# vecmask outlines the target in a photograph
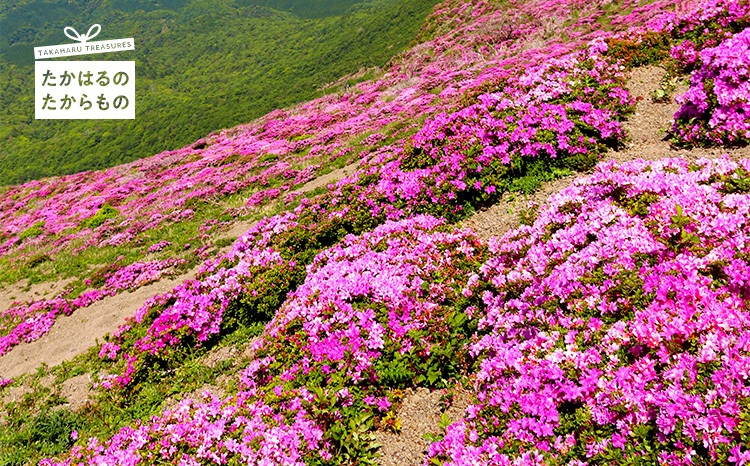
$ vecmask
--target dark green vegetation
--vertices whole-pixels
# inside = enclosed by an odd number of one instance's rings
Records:
[[[0,110],[0,184],[14,184],[41,177],[109,167],[188,144],[212,131],[244,123],[273,110],[322,95],[321,86],[364,67],[382,66],[409,43],[437,0],[374,0],[356,4],[339,0],[306,2],[298,0],[232,0],[224,2],[197,0],[185,2],[140,0],[91,2],[80,0],[0,0],[0,79],[3,104]],[[34,120],[33,47],[71,42],[62,32],[67,25],[83,33],[94,23],[102,24],[102,32],[94,40],[134,37],[136,51],[63,58],[78,60],[135,60],[137,69],[136,120]]]

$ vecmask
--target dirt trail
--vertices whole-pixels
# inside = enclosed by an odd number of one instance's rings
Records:
[[[639,159],[654,160],[677,157],[692,161],[701,158],[715,158],[727,153],[734,160],[750,157],[750,147],[734,149],[718,148],[707,149],[695,148],[689,150],[672,148],[667,138],[666,130],[672,127],[673,116],[680,106],[675,103],[654,103],[650,93],[658,89],[665,70],[659,67],[651,66],[634,69],[627,86],[633,96],[637,101],[635,113],[625,122],[625,128],[632,139],[624,150],[607,152],[605,160],[613,159],[622,162]],[[530,196],[506,194],[501,201],[486,210],[479,212],[462,224],[472,229],[482,238],[486,240],[494,236],[499,236],[520,225],[519,215],[528,205],[529,200],[543,205],[548,197],[559,192],[569,186],[570,182],[581,175],[574,175],[548,183],[538,192]],[[680,95],[688,89],[684,86],[678,86],[673,95]]]
[[[124,292],[94,303],[87,307],[78,309],[69,316],[61,316],[57,318],[49,333],[30,343],[21,343],[6,354],[0,357],[0,377],[11,378],[33,371],[44,363],[51,367],[71,359],[77,355],[83,353],[96,344],[97,339],[101,342],[105,335],[113,332],[140,308],[147,299],[170,290],[187,279],[195,277],[194,271],[169,279],[164,279],[129,292]]]

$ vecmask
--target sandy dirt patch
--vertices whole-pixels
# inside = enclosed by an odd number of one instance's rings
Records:
[[[104,336],[115,331],[124,323],[126,318],[131,316],[151,297],[167,292],[186,280],[195,276],[195,272],[192,271],[174,278],[162,280],[139,288],[133,291],[127,291],[94,303],[87,307],[78,309],[69,316],[58,316],[49,333],[30,343],[23,343],[13,348],[6,354],[0,357],[0,377],[11,378],[33,371],[43,363],[53,367],[86,351],[91,347],[102,341]]]

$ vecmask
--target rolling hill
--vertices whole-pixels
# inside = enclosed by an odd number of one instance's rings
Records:
[[[500,1],[447,0],[434,7],[408,49],[392,58],[382,74],[199,138],[183,146],[111,168],[32,181],[0,191],[0,280],[12,293],[48,292],[10,303],[0,317],[0,464],[76,465],[80,464],[437,465],[743,465],[750,459],[750,306],[750,147],[750,71],[750,3],[720,0],[681,2],[538,0]],[[105,319],[146,288],[154,293],[110,324],[113,330],[89,347],[72,349],[62,363],[11,373],[27,348],[55,348],[55,338],[78,343],[76,332],[89,318]],[[496,236],[482,223],[508,222]],[[176,286],[147,288],[178,276]],[[273,4],[294,13],[294,3]]]

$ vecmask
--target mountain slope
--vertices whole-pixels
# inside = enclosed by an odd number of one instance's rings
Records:
[[[0,72],[3,96],[0,124],[0,184],[18,183],[41,177],[109,167],[187,144],[210,132],[245,122],[276,109],[323,94],[317,89],[345,74],[385,65],[388,59],[406,46],[435,2],[424,0],[382,0],[345,6],[332,2],[330,15],[309,19],[246,2],[209,2],[196,0],[176,4],[148,2],[72,2],[28,3],[8,2],[0,7]],[[32,47],[70,42],[62,33],[65,25],[83,29],[96,22],[104,27],[98,39],[134,37],[137,50],[104,55],[76,57],[76,60],[132,60],[137,63],[136,120],[34,120],[34,110]]]
[[[43,180],[5,190],[1,201],[8,233],[0,246],[8,282],[25,275],[43,279],[67,270],[81,278],[53,299],[17,305],[3,315],[3,349],[46,333],[56,317],[205,257],[194,278],[147,302],[111,337],[71,363],[3,384],[10,390],[51,377],[60,385],[76,374],[91,374],[98,394],[95,402],[78,410],[60,410],[55,396],[6,405],[9,428],[2,431],[4,455],[25,463],[31,445],[57,457],[43,464],[118,462],[368,464],[378,460],[374,434],[400,432],[399,405],[412,390],[444,390],[445,409],[459,395],[467,405],[462,419],[443,421],[425,453],[424,464],[742,464],[747,459],[748,353],[747,277],[750,198],[749,161],[727,159],[599,160],[632,146],[625,129],[637,102],[625,84],[632,68],[663,64],[671,71],[653,100],[662,101],[671,83],[689,79],[670,133],[674,146],[748,143],[747,99],[750,4],[734,2],[623,4],[531,1],[495,4],[449,1],[438,6],[421,31],[418,45],[396,58],[382,77],[206,137],[186,147],[105,171]],[[522,225],[488,241],[456,223],[511,196],[533,193],[549,180],[586,172],[542,205],[530,205],[519,214]],[[217,232],[237,220],[259,220],[223,254],[211,252]],[[297,189],[312,176],[345,164],[355,171],[320,191],[303,193]],[[216,363],[216,352],[239,353],[234,362]],[[197,397],[204,383],[214,387]]]

